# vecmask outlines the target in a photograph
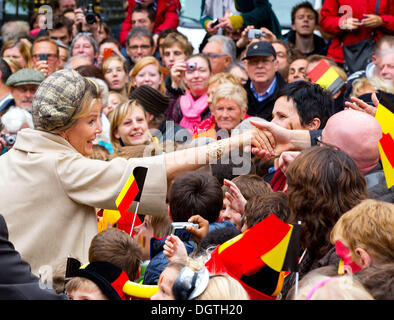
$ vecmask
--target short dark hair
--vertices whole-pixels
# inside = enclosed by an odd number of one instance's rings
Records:
[[[285,96],[288,100],[292,99],[296,107],[300,120],[301,125],[305,126],[312,122],[314,118],[320,119],[320,125],[319,129],[323,129],[332,113],[334,101],[330,93],[323,89],[320,85],[301,80],[287,84],[283,87],[281,89],[277,97]]]
[[[62,15],[55,15],[53,18],[53,22],[52,29],[59,29],[65,27],[67,28],[67,31],[69,35],[72,35],[72,32],[73,22],[69,19]]]
[[[150,21],[153,22],[155,21],[155,15],[156,15],[155,11],[153,7],[153,5],[145,6],[144,6],[139,3],[137,3],[133,9],[132,13],[137,12],[146,12]]]
[[[315,22],[317,26],[319,23],[319,15],[317,11],[313,8],[312,4],[308,1],[304,1],[296,5],[292,8],[291,15],[291,21],[293,25],[295,21],[296,12],[300,9],[308,9],[312,11],[314,13],[315,17]]]
[[[252,197],[246,204],[244,212],[244,216],[246,227],[249,228],[255,225],[260,222],[266,218],[271,214],[274,214],[285,223],[290,213],[288,202],[288,198],[286,194],[282,192],[273,192],[268,194],[257,196]]]
[[[223,195],[221,187],[217,179],[211,175],[211,174],[199,171],[190,171],[176,178],[171,187],[169,193],[169,204],[172,220],[175,222],[185,222],[192,216],[198,214],[211,223],[217,221],[223,202]]]
[[[2,83],[4,83],[5,84],[8,78],[12,73],[12,71],[10,67],[6,61],[2,58],[0,58],[0,63],[1,79]]]
[[[146,27],[140,26],[134,26],[130,31],[127,37],[127,45],[128,47],[131,38],[134,38],[145,37],[149,38],[151,47],[155,46],[154,45],[154,42],[152,34]]]
[[[117,39],[110,36],[105,38],[99,43],[99,47],[102,47],[100,46],[106,43],[113,43],[119,48],[117,49],[121,49],[121,46],[118,40]]]

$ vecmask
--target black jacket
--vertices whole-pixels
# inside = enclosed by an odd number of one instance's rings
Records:
[[[68,299],[66,295],[56,294],[54,290],[45,288],[45,284],[40,285],[38,277],[31,273],[30,265],[22,259],[19,253],[15,249],[12,243],[8,239],[8,229],[5,221],[2,215],[0,213],[0,300],[66,300]]]
[[[326,55],[327,53],[328,47],[328,43],[321,37],[315,34],[313,34],[313,36],[314,50],[306,54],[305,55],[305,56],[309,56],[313,54]],[[293,48],[295,47],[296,35],[296,31],[292,30],[283,36],[283,40],[284,42],[288,42],[290,47]]]
[[[272,112],[274,104],[277,98],[277,96],[281,88],[286,85],[286,82],[281,75],[277,72],[276,74],[277,80],[276,86],[273,94],[266,99],[261,102],[258,101],[253,94],[250,88],[250,78],[243,88],[247,91],[248,106],[247,115],[259,117],[268,120],[266,121],[271,121],[272,117]]]

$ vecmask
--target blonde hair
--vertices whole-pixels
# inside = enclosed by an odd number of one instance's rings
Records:
[[[243,87],[239,85],[235,85],[231,83],[223,83],[218,86],[215,91],[212,101],[211,109],[214,111],[219,100],[224,99],[228,99],[233,101],[240,107],[241,111],[245,111],[247,107],[247,95],[246,91]]]
[[[10,49],[16,47],[26,62],[26,66],[23,68],[32,68],[30,59],[31,61],[30,49],[26,43],[19,39],[12,39],[4,43],[4,44],[1,49],[1,55],[3,58],[4,52],[8,49]]]
[[[354,81],[352,85],[352,91],[350,95],[352,97],[358,97],[362,95],[367,93],[371,93],[376,92],[376,90],[374,86],[371,82],[369,78],[362,77]]]
[[[119,127],[122,123],[125,118],[133,113],[136,108],[140,108],[143,112],[146,120],[147,118],[147,114],[144,108],[135,100],[128,100],[127,102],[123,103],[115,108],[112,112],[110,119],[110,139],[114,149],[116,151],[123,147],[120,139],[115,137],[115,132]],[[152,140],[152,136],[148,129],[148,143]]]
[[[88,115],[97,101],[101,101],[101,98],[103,94],[103,90],[105,90],[95,81],[93,81],[87,78],[85,78],[86,80],[89,84],[87,89],[79,104],[81,106],[78,112],[72,117],[71,121],[77,120],[82,118]]]
[[[221,274],[215,275],[211,274],[208,285],[202,294],[194,300],[249,300],[249,295],[240,283],[236,280],[230,276],[226,274]],[[206,255],[202,255],[194,257],[187,257],[185,265],[192,269],[194,272],[198,272],[204,268],[206,262],[211,255],[207,253]]]
[[[229,82],[235,85],[241,85],[241,83],[239,79],[232,74],[227,72],[222,72],[214,75],[209,79],[208,86],[218,83],[219,84],[227,83]]]
[[[116,55],[114,55],[103,61],[102,67],[103,75],[105,75],[107,70],[110,63],[110,62],[114,61],[118,61],[122,65],[123,69],[127,75],[127,68],[124,59]]]
[[[312,274],[312,275],[304,277],[302,287],[301,285],[297,295],[294,300],[374,300],[371,294],[351,275],[347,275],[331,277],[320,274]]]
[[[216,275],[210,276],[209,282],[207,287],[203,293],[194,300],[249,300],[249,297],[246,291],[238,281],[226,274]]]
[[[370,254],[372,258],[380,263],[390,263],[394,262],[394,204],[382,201],[371,199],[366,199],[348,211],[339,218],[332,230],[330,236],[330,240],[333,244],[338,240],[343,241],[349,249],[353,261],[360,262],[359,258],[355,251],[358,247],[364,249]]]
[[[7,62],[7,63],[11,69],[12,73],[14,73],[18,71],[22,68],[19,62],[16,60],[12,58],[6,57],[3,58],[3,60]]]
[[[74,291],[81,290],[85,290],[89,292],[97,292],[97,291],[101,293],[103,299],[108,300],[108,299],[99,287],[92,281],[86,278],[80,277],[74,277],[70,279],[70,281],[65,285],[65,289],[68,296],[69,295]]]
[[[151,56],[148,56],[141,58],[134,66],[130,72],[130,77],[131,79],[130,84],[128,89],[129,95],[135,87],[134,80],[138,73],[145,67],[152,64],[156,67],[158,72],[162,79],[160,84],[159,86],[159,90],[161,93],[165,93],[166,91],[164,80],[164,76],[163,71],[159,62],[155,57]]]

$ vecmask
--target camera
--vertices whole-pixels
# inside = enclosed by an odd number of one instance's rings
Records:
[[[93,3],[91,2],[89,2],[88,6],[88,10],[84,12],[86,23],[90,24],[94,24],[96,21],[96,16],[97,16],[95,12],[94,13]]]
[[[191,226],[195,228],[199,228],[199,225],[197,224],[186,222],[175,222],[171,223],[171,234],[175,234],[173,233],[178,229],[184,229],[188,226]]]
[[[40,60],[48,61],[46,60],[48,60],[48,54],[43,54],[45,53],[39,55]]]
[[[248,32],[248,38],[251,39],[260,39],[264,37],[266,37],[266,33],[258,29],[250,29]]]
[[[1,137],[5,140],[6,144],[6,146],[10,146],[14,145],[14,144],[16,140],[16,134],[1,134]]]
[[[187,71],[191,72],[197,69],[197,63],[195,62],[193,63],[186,63],[186,67]]]

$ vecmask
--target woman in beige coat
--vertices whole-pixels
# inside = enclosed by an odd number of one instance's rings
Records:
[[[160,215],[167,214],[165,199],[167,186],[176,175],[183,172],[197,169],[219,158],[224,154],[242,147],[271,148],[270,144],[261,131],[254,129],[238,136],[223,140],[204,146],[182,150],[150,158],[129,159],[117,158],[108,162],[86,158],[92,153],[92,146],[97,134],[102,131],[100,119],[101,110],[100,89],[93,83],[72,70],[61,70],[51,75],[42,82],[36,93],[33,103],[33,117],[35,129],[25,129],[19,132],[14,147],[0,158],[0,212],[6,220],[9,230],[10,240],[26,261],[30,263],[33,273],[44,271],[58,259],[72,254],[87,263],[88,249],[92,238],[97,232],[95,208],[116,209],[115,201],[125,183],[136,166],[146,166],[148,170],[140,202],[139,213],[143,214]]]

